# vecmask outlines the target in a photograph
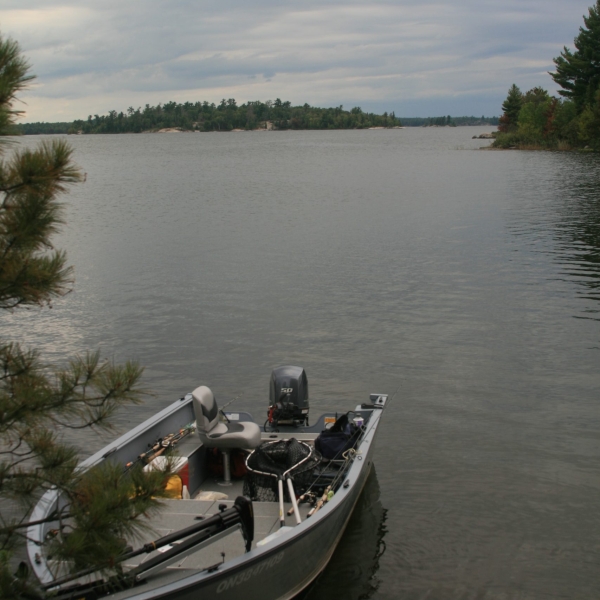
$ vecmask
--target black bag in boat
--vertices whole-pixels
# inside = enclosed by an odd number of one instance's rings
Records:
[[[332,460],[342,460],[344,452],[355,447],[358,441],[361,431],[354,423],[349,422],[348,418],[348,414],[344,414],[339,417],[331,428],[322,431],[315,441],[315,447],[325,459]]]

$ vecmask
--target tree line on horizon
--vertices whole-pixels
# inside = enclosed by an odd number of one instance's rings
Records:
[[[560,86],[558,93],[562,98],[553,97],[543,88],[535,87],[524,93],[514,83],[510,88],[506,99],[502,105],[503,113],[499,120],[498,133],[493,146],[499,148],[540,148],[564,150],[581,148],[600,151],[600,0],[596,0],[595,6],[590,7],[588,16],[583,16],[584,24],[574,42],[575,50],[564,47],[559,57],[553,59],[557,71],[549,73],[554,81]]]
[[[238,105],[235,99],[223,99],[218,105],[205,101],[178,103],[173,101],[153,106],[146,104],[144,108],[129,107],[126,112],[109,111],[107,115],[91,115],[85,120],[76,120],[71,123],[40,123],[22,124],[18,126],[19,132],[25,134],[52,133],[138,133],[169,128],[177,128],[188,131],[230,131],[234,129],[252,130],[263,128],[268,120],[275,129],[359,129],[373,127],[400,127],[402,123],[393,112],[380,115],[363,111],[359,106],[345,111],[342,106],[330,108],[319,108],[308,105],[292,106],[290,102],[279,99],[272,101],[252,101]]]
[[[482,117],[468,116],[452,117],[449,115],[438,117],[422,117],[402,118],[403,127],[427,127],[434,126],[441,127],[448,126],[452,127],[459,126],[471,126],[494,125],[498,125],[499,119],[497,116],[491,117],[480,116]]]
[[[106,115],[90,115],[87,120],[76,120],[72,122],[44,122],[20,124],[16,126],[18,132],[25,135],[47,134],[138,133],[166,128],[178,128],[188,131],[230,131],[234,129],[250,130],[265,127],[265,122],[270,121],[276,129],[362,129],[372,127],[427,126],[442,126],[498,124],[498,117],[454,117],[450,116],[400,119],[392,112],[379,115],[362,111],[361,107],[355,107],[348,111],[341,106],[333,108],[319,108],[308,105],[292,106],[289,101],[283,102],[279,99],[265,102],[256,101],[238,105],[235,99],[223,100],[218,106],[209,102],[183,103],[170,102],[154,106],[146,105],[143,109],[130,107],[125,113],[112,110]]]

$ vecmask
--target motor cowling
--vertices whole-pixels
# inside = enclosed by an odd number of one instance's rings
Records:
[[[309,400],[308,382],[305,370],[301,367],[291,366],[281,366],[272,371],[270,383],[268,422],[271,426],[284,425],[298,426],[304,424],[308,424]]]

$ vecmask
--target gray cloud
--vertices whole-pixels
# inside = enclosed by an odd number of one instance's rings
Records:
[[[199,100],[219,101],[221,97],[234,97],[241,101],[280,97],[296,103],[360,105],[367,110],[392,110],[403,116],[439,114],[498,114],[507,89],[513,82],[525,89],[539,84],[553,91],[553,82],[546,72],[553,68],[552,59],[577,33],[590,0],[483,0],[366,2],[362,0],[277,1],[107,0],[5,0],[0,11],[0,31],[18,40],[38,77],[36,86],[23,96],[27,103],[27,120],[65,120],[148,102]]]

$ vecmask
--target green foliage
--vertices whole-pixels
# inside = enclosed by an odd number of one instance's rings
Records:
[[[432,126],[433,127],[444,127],[446,126],[455,127],[456,123],[452,119],[450,115],[446,116],[438,117],[430,117],[422,120],[421,126],[428,127]]]
[[[516,148],[521,142],[521,138],[515,131],[510,133],[503,133],[497,136],[494,141],[492,145],[495,148],[503,149]]]
[[[569,137],[569,131],[571,123],[576,119],[577,113],[575,103],[569,100],[564,100],[557,103],[555,115],[555,125],[560,137]]]
[[[598,90],[593,103],[585,106],[584,110],[579,117],[578,123],[579,127],[579,138],[582,143],[596,150],[600,150],[600,90]]]
[[[94,469],[86,472],[66,494],[70,501],[70,527],[59,534],[49,543],[49,552],[57,559],[70,562],[76,571],[95,565],[100,569],[110,569],[118,566],[118,557],[124,553],[128,541],[140,539],[140,535],[150,529],[148,522],[137,520],[140,515],[150,517],[162,508],[157,499],[167,497],[166,482],[171,473],[157,470],[144,473],[142,464],[137,465],[125,474],[121,465],[105,463]]]
[[[0,308],[13,308],[19,305],[30,305],[47,303],[54,297],[62,295],[70,288],[70,270],[65,265],[65,256],[63,252],[51,250],[50,236],[55,233],[62,222],[62,206],[56,199],[57,194],[64,191],[67,184],[79,181],[80,173],[71,163],[71,150],[62,140],[42,144],[38,149],[15,152],[10,160],[0,162],[0,191],[2,195],[0,208]]]
[[[235,128],[248,130],[265,128],[267,120],[277,129],[339,129],[400,126],[401,122],[393,113],[380,115],[363,112],[360,106],[346,112],[342,106],[331,108],[316,108],[307,104],[293,107],[289,101],[284,102],[279,99],[264,102],[256,101],[238,105],[235,99],[223,100],[218,106],[213,103],[201,102],[180,104],[172,102],[152,107],[147,104],[143,109],[130,107],[125,113],[112,110],[106,116],[90,115],[87,120],[78,120],[70,124],[29,124],[20,126],[21,133],[50,133],[54,130],[71,133],[137,133],[168,128],[177,128],[187,131],[230,131]]]
[[[66,441],[65,434],[70,428],[109,428],[111,415],[124,404],[139,402],[142,391],[138,384],[143,370],[133,362],[117,365],[101,360],[97,351],[74,357],[61,368],[43,363],[37,350],[24,348],[16,341],[0,340],[0,502],[11,509],[0,514],[0,598],[37,598],[27,567],[23,564],[14,572],[10,553],[25,540],[29,512],[42,493],[54,487],[69,501],[59,513],[51,516],[48,521],[58,521],[55,537],[47,541],[54,555],[66,561],[70,568],[89,567],[104,569],[113,565],[126,540],[134,538],[141,526],[137,520],[140,515],[149,515],[159,507],[170,465],[147,476],[138,467],[124,472],[121,466],[107,465],[84,472],[77,468],[79,452]],[[33,150],[17,150],[5,159],[6,144],[0,146],[0,309],[11,310],[21,307],[42,306],[70,291],[72,281],[71,269],[67,266],[65,253],[52,247],[52,237],[64,222],[64,208],[58,199],[68,186],[81,180],[80,170],[72,163],[72,149],[61,140],[42,144]],[[12,106],[17,94],[32,78],[15,42],[0,38],[0,137],[12,133],[15,118],[20,114]]]
[[[519,88],[514,83],[509,90],[507,97],[502,106],[503,114],[500,118],[499,131],[507,133],[516,130],[518,121],[519,113],[523,104],[523,96]]]
[[[33,79],[33,76],[28,74],[29,64],[25,58],[21,56],[18,44],[14,40],[0,38],[0,131],[5,135],[13,130],[15,119],[22,112],[14,110],[12,106],[18,92],[25,88],[29,82]]]
[[[522,106],[517,115],[517,124],[519,133],[530,138],[539,137],[543,136],[549,126],[548,121],[549,116],[553,108],[554,101],[551,99],[546,90],[538,87],[528,91],[523,98]]]
[[[522,106],[526,104],[530,104],[536,106],[538,106],[544,103],[551,98],[548,93],[545,89],[539,87],[535,87],[523,94],[522,102]]]
[[[600,84],[600,0],[597,0],[595,5],[589,8],[589,13],[587,17],[584,16],[584,27],[580,27],[579,34],[574,40],[575,52],[565,47],[559,57],[555,58],[556,72],[550,74],[556,83],[562,88],[558,93],[562,96],[575,102],[579,114],[595,102],[595,96]]]
[[[493,144],[497,148],[556,148],[561,141],[566,141],[562,137],[567,130],[567,126],[572,114],[572,102],[562,102],[555,98],[550,97],[546,90],[536,87],[522,95],[522,104],[517,117],[516,126],[501,128]],[[505,124],[509,121],[504,119]]]
[[[31,123],[17,124],[15,128],[18,133],[24,135],[55,134],[65,134],[76,133],[72,122],[57,122],[53,123],[39,122]]]
[[[76,121],[72,123],[34,123],[20,124],[15,127],[24,135],[44,134],[115,133],[154,131],[162,128],[175,127],[184,130],[213,131],[229,131],[234,128],[249,129],[264,128],[269,107],[268,103],[251,102],[223,115],[210,117],[211,111],[217,111],[216,105],[202,103],[178,105],[179,111],[165,110],[171,103],[147,109],[128,109],[127,114],[115,114],[110,122],[110,112],[108,117],[97,116],[86,121]],[[431,126],[498,125],[498,117],[475,116],[410,118],[400,120],[392,113],[387,115],[387,124],[384,116],[363,112],[360,107],[354,107],[349,112],[341,110],[312,107],[307,104],[297,107],[291,107],[287,102],[281,104],[281,110],[289,112],[291,118],[272,122],[281,129],[320,129],[323,123],[328,128],[365,128],[379,126],[391,127],[402,126],[412,127]],[[196,111],[198,105],[201,110]]]
[[[483,116],[479,117],[471,116],[464,116],[454,117],[448,116],[446,117],[424,117],[402,118],[402,124],[406,127],[424,127],[436,125],[463,126],[497,125],[498,125],[498,117],[487,117]]]
[[[584,24],[575,40],[575,52],[565,47],[560,57],[553,59],[558,69],[550,75],[562,88],[559,92],[563,99],[551,98],[544,89],[536,87],[522,95],[515,128],[513,118],[517,105],[517,88],[514,84],[503,106],[504,112],[499,128],[500,132],[492,145],[498,148],[519,147],[565,149],[585,147],[600,151],[600,0],[597,0],[595,5],[589,8],[589,15],[584,18]],[[511,106],[513,110],[510,116],[507,111]],[[512,94],[513,100],[508,102]]]
[[[500,131],[492,146],[498,148],[529,148],[566,149],[589,145],[596,148],[594,140],[600,131],[596,123],[597,105],[586,109],[583,114],[578,115],[574,101],[551,98],[546,91],[540,88],[534,88],[523,95],[523,104],[518,114],[517,127],[508,131]]]
[[[21,562],[13,575],[11,572],[11,567],[10,562],[11,558],[11,554],[5,550],[0,550],[0,598],[12,599],[23,598],[29,600],[40,598],[40,595],[30,581],[30,569],[26,563]]]

